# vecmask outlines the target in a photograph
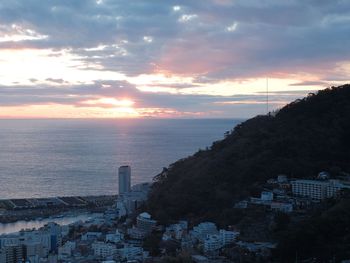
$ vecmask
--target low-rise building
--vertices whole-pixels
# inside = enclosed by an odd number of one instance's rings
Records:
[[[111,233],[106,235],[106,242],[117,243],[121,242],[124,239],[124,235],[117,230],[116,229],[115,233]]]
[[[191,250],[193,247],[193,242],[190,236],[188,235],[184,235],[186,236],[182,237],[181,242],[181,249],[184,250]]]
[[[284,212],[285,213],[289,213],[293,212],[293,205],[292,203],[278,202],[272,202],[270,208],[271,206],[271,210],[276,211]]]
[[[118,249],[118,253],[121,259],[124,260],[132,260],[141,259],[142,261],[143,255],[143,251],[142,247],[130,246],[127,245],[123,247],[125,248]]]
[[[127,233],[130,237],[130,238],[134,239],[138,239],[140,240],[145,238],[146,237],[146,233],[138,228],[134,227],[133,228],[129,228],[127,231]]]
[[[240,201],[234,204],[234,208],[241,209],[246,209],[248,207],[249,201],[247,200],[243,200],[241,201]]]
[[[92,244],[92,248],[94,252],[94,255],[99,257],[103,259],[105,259],[108,257],[112,257],[116,255],[117,253],[117,249],[116,245],[109,243],[99,242],[95,242]]]
[[[219,232],[221,242],[223,246],[233,243],[239,235],[240,233],[237,231],[229,231],[222,229]]]
[[[101,232],[88,232],[86,233],[81,236],[81,240],[86,241],[92,241],[96,240],[103,235],[102,234]]]
[[[58,258],[59,260],[63,260],[68,258],[73,255],[72,254],[73,250],[77,249],[76,248],[76,243],[71,241],[67,241],[64,245],[58,248]]]
[[[222,242],[220,236],[220,235],[215,234],[213,235],[207,235],[207,236],[204,241],[203,247],[204,253],[215,251],[221,248],[222,246]]]
[[[137,228],[146,233],[150,233],[156,225],[157,221],[151,219],[151,215],[148,213],[144,212],[139,215],[136,220],[136,224]]]
[[[280,183],[287,183],[288,181],[288,177],[285,175],[278,175],[277,178],[277,182]]]
[[[210,260],[206,257],[202,255],[192,255],[192,258],[193,262],[198,263],[208,263],[209,261]]]
[[[335,180],[333,179],[334,180],[329,180],[329,184],[327,188],[327,197],[329,198],[335,196],[342,190],[346,189],[350,189],[350,183],[346,181]]]
[[[187,221],[181,221],[177,224],[173,224],[167,227],[166,226],[166,231],[164,232],[162,240],[163,238],[164,242],[165,240],[174,239],[180,240],[183,236],[187,230]]]
[[[203,222],[196,226],[190,231],[190,235],[194,238],[202,242],[207,238],[207,235],[211,235],[218,234],[218,232],[217,228],[215,224],[211,222]]]
[[[261,194],[260,200],[261,199],[263,201],[272,201],[274,196],[273,193],[273,192],[266,191],[262,191]]]

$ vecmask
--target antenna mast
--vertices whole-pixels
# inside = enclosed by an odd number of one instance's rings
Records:
[[[269,113],[269,85],[268,78],[266,78],[266,112],[268,116]]]

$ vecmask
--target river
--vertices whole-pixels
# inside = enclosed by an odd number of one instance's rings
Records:
[[[82,220],[80,221],[85,221],[92,218],[97,216],[97,214],[83,213],[85,214],[80,214],[74,215],[70,214],[62,216],[39,219],[27,221],[19,221],[11,223],[0,223],[0,235],[18,232],[23,229],[31,229],[35,228],[37,229],[41,227],[50,222],[54,222],[61,225],[66,225]]]

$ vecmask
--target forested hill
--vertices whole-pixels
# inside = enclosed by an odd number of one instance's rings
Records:
[[[155,182],[149,198],[148,209],[159,220],[177,219],[182,217],[209,218],[232,207],[234,201],[257,190],[257,186],[268,179],[283,173],[291,177],[311,177],[324,170],[336,173],[341,171],[350,172],[350,84],[338,87],[334,87],[320,91],[316,94],[310,94],[303,99],[292,102],[274,114],[252,118],[235,127],[223,140],[215,142],[208,150],[202,150],[187,158],[177,161],[155,178]]]

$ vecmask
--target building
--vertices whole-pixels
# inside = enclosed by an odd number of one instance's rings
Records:
[[[321,200],[326,198],[327,196],[327,192],[328,182],[324,181],[310,180],[296,180],[291,182],[292,184],[292,193],[297,196],[300,196],[309,197],[314,200]]]
[[[188,221],[186,220],[180,220],[179,222],[178,220],[178,224],[182,227],[183,230],[187,230],[188,228]]]
[[[154,228],[155,227],[157,222],[155,220],[151,219],[151,215],[145,212],[138,215],[136,222],[137,220],[136,225],[138,229],[146,233],[150,233]]]
[[[119,191],[119,195],[130,192],[131,188],[131,167],[129,166],[120,166],[118,171]]]
[[[120,198],[118,198],[118,202],[121,198],[128,214],[132,213],[143,204],[144,204],[146,199],[147,199],[147,194],[146,192],[136,191],[132,191],[130,192],[122,194],[124,195]]]
[[[208,234],[204,240],[203,245],[203,249],[205,253],[209,253],[217,250],[225,246],[226,245],[233,243],[239,234],[239,232],[231,231],[229,231],[221,229],[218,234]]]
[[[40,258],[47,257],[51,248],[51,234],[45,230],[40,231],[36,230],[34,231],[22,231],[17,234],[13,234],[0,236],[0,263],[15,262],[23,262],[20,260],[26,260],[32,263],[39,263]]]
[[[116,229],[115,233],[111,233],[106,235],[106,242],[117,243],[121,242],[124,239],[124,235],[117,230]]]
[[[100,242],[96,242],[92,244],[92,248],[94,252],[94,255],[104,259],[108,257],[112,257],[116,255],[117,253],[117,249],[116,245],[109,243]]]
[[[138,184],[133,186],[129,192],[125,192],[121,195],[118,196],[116,204],[116,215],[119,219],[120,218],[134,212],[144,204],[147,199],[148,194],[151,184],[149,183],[141,183],[143,184]],[[120,185],[122,184],[120,181]]]
[[[241,200],[243,201],[240,201],[236,203],[235,202],[234,208],[241,209],[246,209],[248,207],[248,203],[250,203],[246,200]]]
[[[330,174],[327,172],[323,171],[319,173],[317,177],[318,179],[323,180],[328,180],[330,178]]]
[[[207,235],[211,235],[218,234],[218,232],[217,228],[215,224],[211,222],[204,222],[192,228],[194,229],[190,231],[191,236],[198,240],[202,242],[207,238]]]
[[[172,232],[166,231],[165,231],[162,236],[162,240],[165,241],[172,240],[174,237]]]
[[[150,188],[152,184],[148,182],[144,182],[146,183],[142,183],[134,185],[131,188],[131,190],[135,192],[149,192]]]
[[[270,208],[271,206],[271,210],[276,211],[287,213],[289,213],[293,212],[293,204],[289,203],[281,202],[272,202]]]
[[[67,241],[64,245],[58,248],[58,258],[59,260],[63,260],[69,258],[72,254],[73,250],[77,249],[76,248],[76,243],[71,241]]]
[[[215,235],[207,235],[206,240],[205,238],[203,247],[204,253],[212,252],[217,250],[221,248],[222,246],[222,244],[221,239],[219,235],[213,234]]]
[[[24,260],[26,260],[26,247],[23,245],[10,245],[0,249],[0,259],[2,260],[1,263],[14,263],[21,262]]]
[[[222,229],[219,232],[221,242],[223,246],[233,243],[239,235],[240,233],[237,231],[229,231]]]
[[[277,178],[277,182],[280,183],[287,183],[288,181],[288,177],[285,175],[278,175]]]
[[[127,205],[123,198],[118,197],[116,204],[116,209],[117,217],[120,218],[127,215],[128,214]]]
[[[170,226],[166,227],[166,229],[163,235],[163,240],[167,240],[174,239],[181,240],[184,235],[186,234],[188,226],[188,222],[183,220],[181,221],[180,221],[176,224],[171,224]]]
[[[276,243],[264,242],[249,242],[240,241],[236,242],[236,245],[251,252],[257,253],[261,255],[264,254],[270,254],[269,251],[276,248],[277,244]]]
[[[338,180],[329,180],[329,184],[327,188],[327,197],[329,198],[334,196],[338,194],[339,192],[340,191],[346,189],[350,189],[350,185],[349,182],[345,182]]]
[[[196,263],[208,263],[209,261],[210,260],[206,257],[201,255],[192,255],[192,261]]]
[[[61,244],[62,239],[61,230],[61,226],[54,222],[50,222],[43,227],[43,231],[49,233],[50,237],[50,252],[57,252],[58,248]]]
[[[261,198],[259,198],[263,201],[272,201],[274,196],[273,197],[273,192],[266,191],[262,191],[264,192],[261,192]]]
[[[127,234],[131,237],[129,238],[140,240],[145,238],[146,237],[146,233],[138,228],[134,227],[132,228],[128,228],[127,230]]]
[[[344,182],[337,180],[309,180],[302,179],[298,180],[291,181],[292,187],[292,193],[297,196],[308,197],[314,200],[319,201],[328,198],[334,197],[340,190],[345,189],[350,189],[350,185]]]
[[[102,234],[101,232],[88,232],[86,233],[81,236],[81,240],[84,241],[92,241],[96,240],[103,235]]]
[[[184,250],[191,250],[193,247],[193,242],[192,238],[188,235],[186,235],[182,237],[181,242],[181,249]]]
[[[126,259],[127,261],[131,260],[142,259],[143,257],[143,251],[142,247],[132,246],[124,246],[124,248],[118,249],[118,251],[119,255],[122,260]]]

